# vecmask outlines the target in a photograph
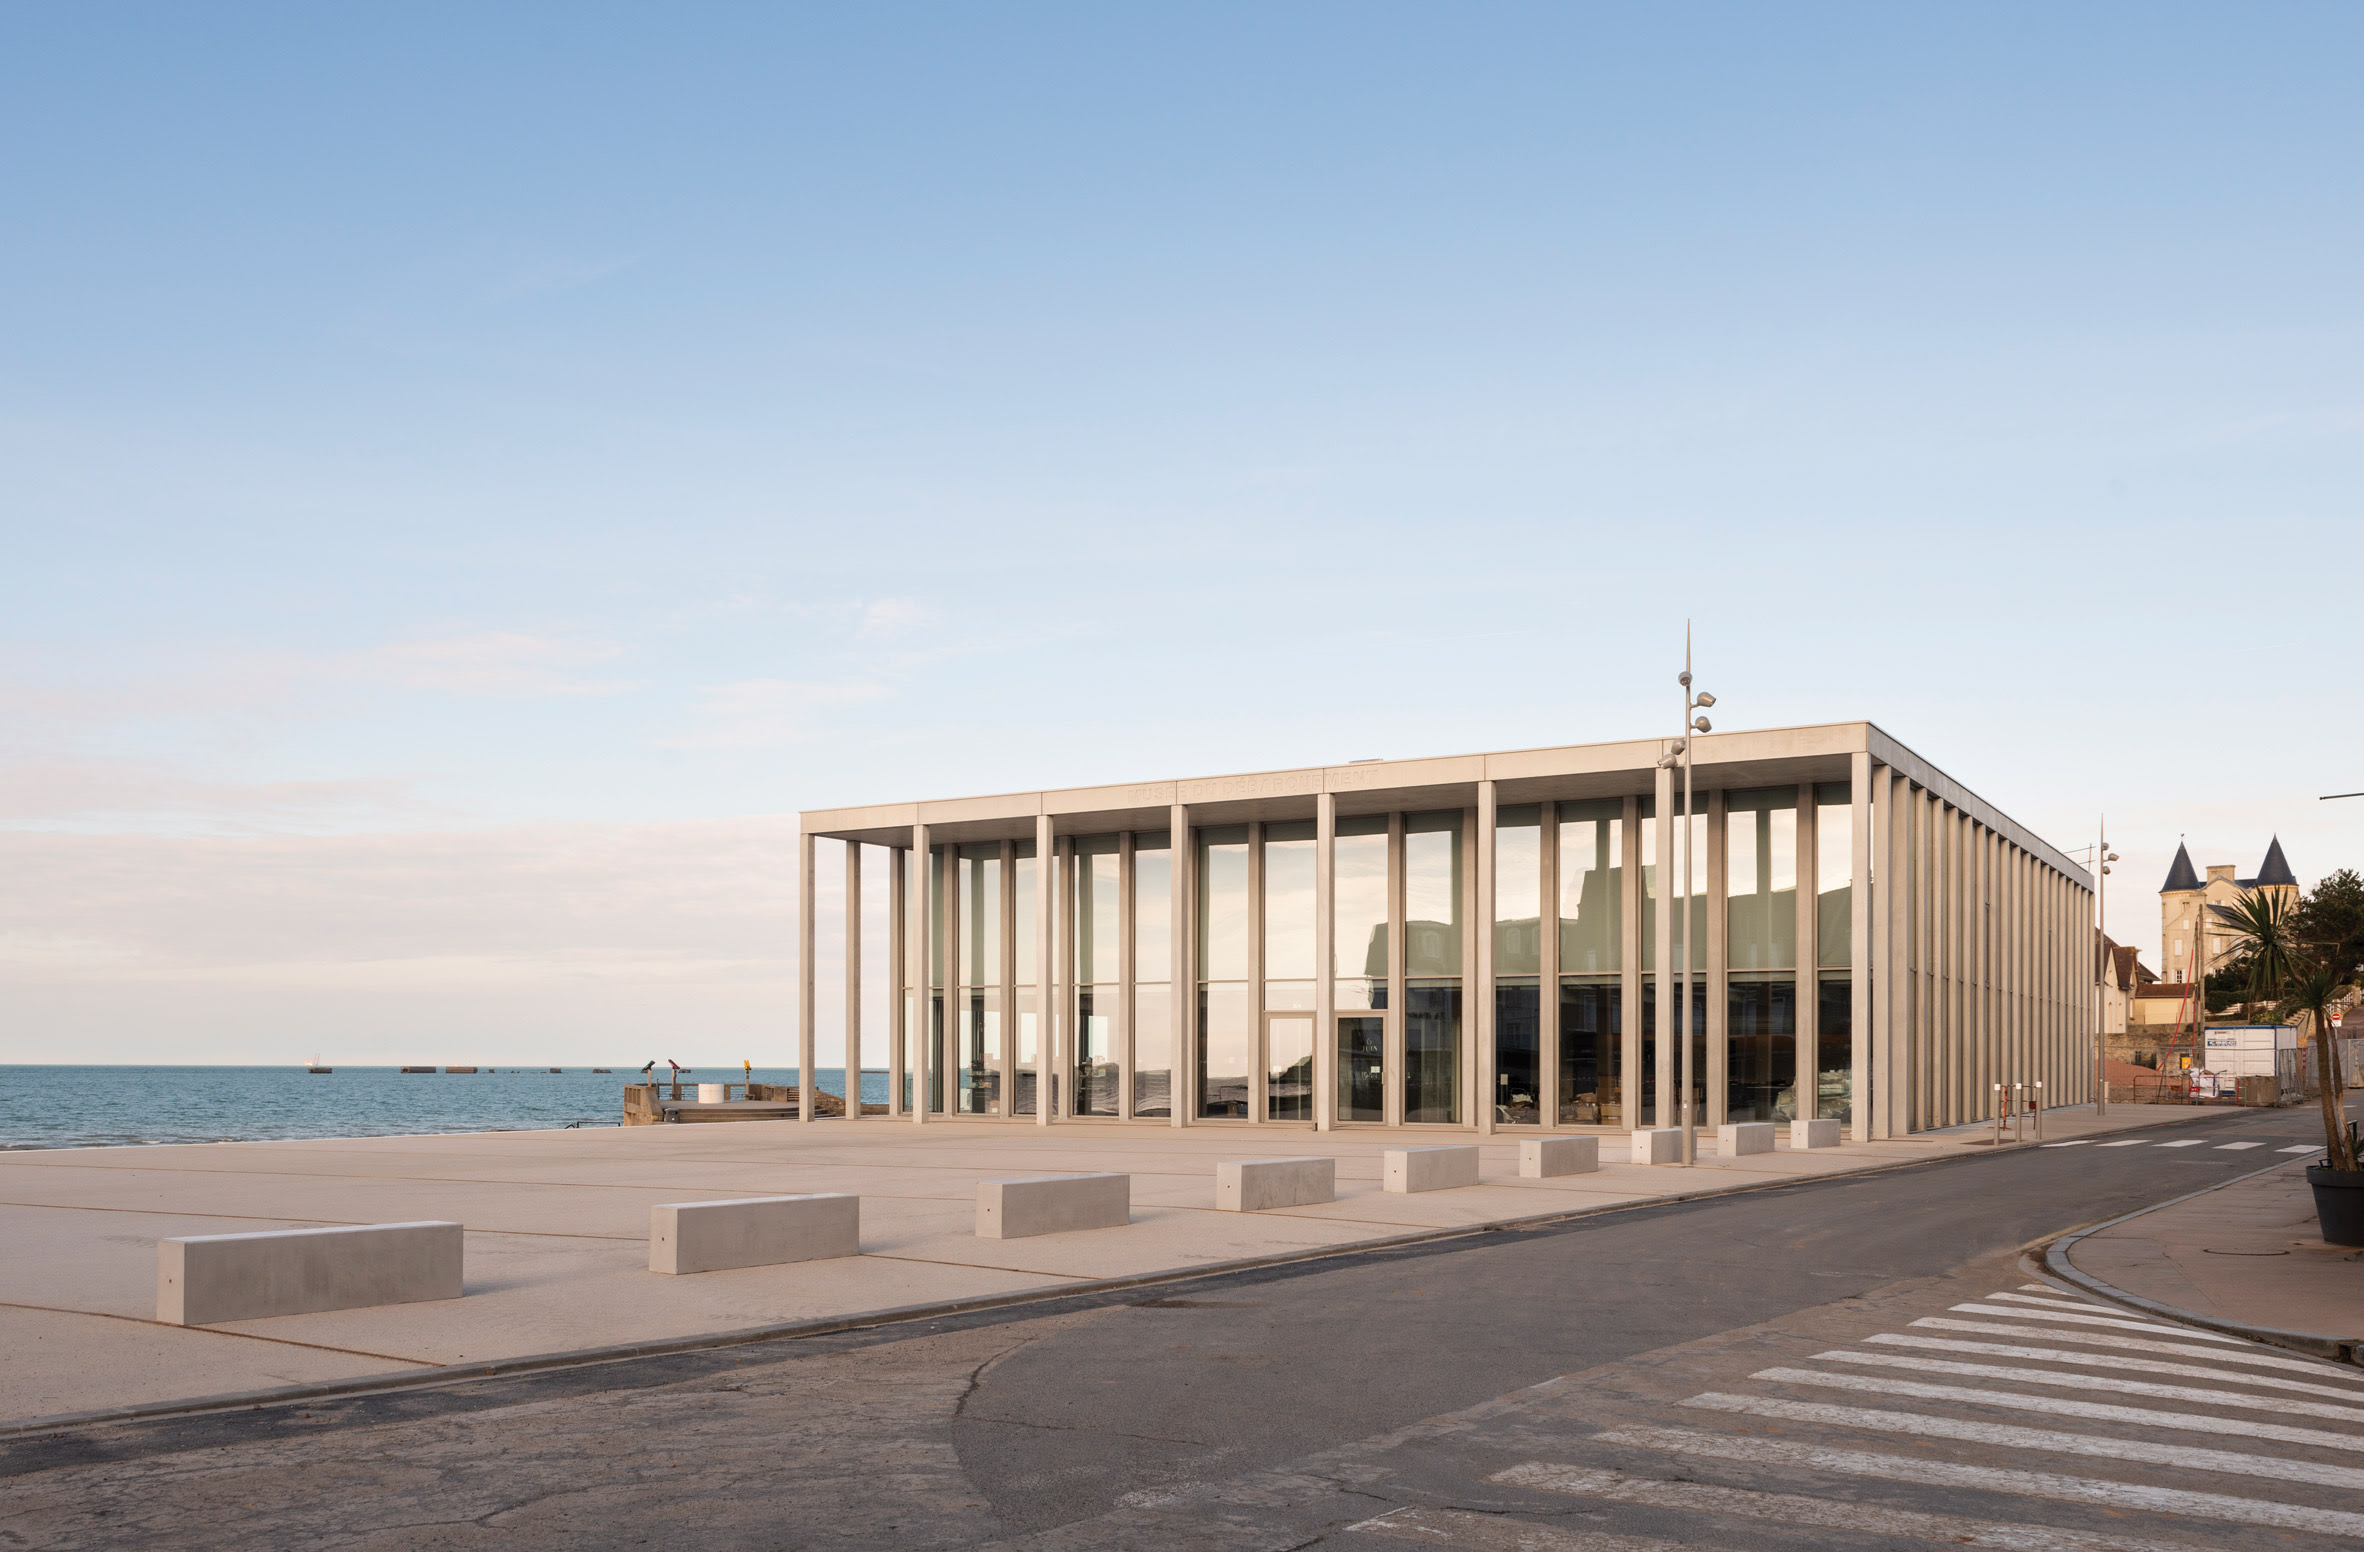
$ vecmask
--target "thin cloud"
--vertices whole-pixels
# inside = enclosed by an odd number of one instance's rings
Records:
[[[592,696],[620,693],[638,687],[641,681],[584,677],[578,670],[622,656],[622,649],[612,643],[554,636],[496,631],[429,637],[384,646],[343,659],[339,665],[345,672],[398,687],[476,696]]]
[[[703,688],[691,714],[698,725],[689,732],[661,741],[661,747],[692,749],[754,749],[780,747],[811,734],[831,710],[881,701],[893,693],[887,686],[871,683],[831,685],[758,678]]]

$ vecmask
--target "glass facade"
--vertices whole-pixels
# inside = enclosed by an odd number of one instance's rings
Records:
[[[1818,961],[1820,968],[1846,968],[1852,965],[1852,830],[1851,785],[1847,783],[1820,783],[1815,786],[1816,818],[1816,885],[1818,905]]]
[[[1817,1013],[1818,1118],[1851,1121],[1852,1059],[1852,981],[1850,975],[1825,973],[1820,977]]]
[[[1132,1114],[1142,1117],[1171,1117],[1175,1050],[1172,1035],[1172,853],[1167,832],[1136,833],[1133,843],[1133,937],[1135,977],[1131,1030],[1133,1061]]]
[[[1248,826],[1229,826],[1196,831],[1198,986],[1196,1050],[1199,1079],[1196,1114],[1205,1118],[1249,1119],[1257,1049],[1253,988],[1250,984],[1250,854]]]
[[[1797,789],[1793,787],[1730,793],[1726,803],[1726,965],[1734,972],[1795,968],[1797,963]]]
[[[1465,884],[1462,812],[1448,811],[1407,815],[1403,823],[1404,972],[1405,976],[1401,1116],[1405,1124],[1462,1122],[1462,986]]]
[[[1068,917],[1073,933],[1070,976],[1077,989],[1073,1040],[1075,1111],[1078,1115],[1112,1117],[1120,1114],[1122,965],[1121,914],[1121,841],[1116,835],[1080,837],[1073,843],[1070,867],[1073,896]]]
[[[1505,1124],[1540,1124],[1543,1118],[1540,982],[1534,975],[1497,978],[1495,998],[1496,1090],[1495,1121]]]
[[[1622,870],[1622,801],[1614,799],[1557,804],[1560,970],[1562,974],[1615,973],[1621,969],[1623,905]]]
[[[1494,935],[1494,969],[1497,976],[1538,975],[1542,969],[1541,869],[1542,865],[1541,809],[1539,805],[1505,807],[1498,811],[1496,833]]]
[[[1740,972],[1730,978],[1727,989],[1727,1084],[1726,1119],[1731,1122],[1789,1121],[1798,1115],[1796,1084],[1796,977]]]
[[[1657,1081],[1657,1052],[1660,1033],[1659,1006],[1655,976],[1641,979],[1641,1070],[1638,1075],[1639,1101],[1650,1125],[1679,1125],[1679,1104],[1671,1093],[1667,1106],[1660,1108]],[[1695,1123],[1704,1123],[1707,1073],[1705,1032],[1709,990],[1704,975],[1692,976],[1689,1033],[1693,1059],[1693,1114]],[[1679,1084],[1682,1065],[1679,1051],[1675,1053],[1674,1071]]]
[[[1012,849],[1010,930],[1014,981],[1012,1017],[1015,1029],[1010,1076],[1014,1115],[1036,1114],[1040,1024],[1034,984],[1038,969],[1036,961],[1036,899],[1037,871],[1033,841],[1017,842]],[[1051,1113],[1060,1114],[1058,1076],[1052,1075]]]
[[[1463,1119],[1459,1099],[1460,1077],[1461,985],[1457,979],[1407,981],[1404,1014],[1403,1121],[1408,1124],[1427,1123],[1455,1124]]]
[[[957,964],[959,972],[954,1073],[954,1108],[961,1114],[988,1115],[1000,1113],[1000,1065],[1003,1025],[1002,981],[1003,869],[1001,843],[980,843],[957,847]]]
[[[1623,1123],[1620,1083],[1622,987],[1614,977],[1563,977],[1560,990],[1559,1021],[1558,1125],[1618,1125]]]
[[[1351,1014],[1338,1017],[1338,1119],[1346,1122],[1383,1122],[1385,1118],[1385,1017],[1377,1014]]]
[[[1391,925],[1388,821],[1384,815],[1346,817],[1337,821],[1334,858],[1334,964],[1336,1006],[1340,1009],[1383,1009],[1387,1006]]]
[[[1680,857],[1669,857],[1662,868],[1657,853],[1659,828],[1654,819],[1654,799],[1643,799],[1639,806],[1639,845],[1642,886],[1640,933],[1641,967],[1649,974],[1656,963],[1657,893],[1661,885],[1673,885]],[[1693,971],[1705,971],[1707,960],[1707,841],[1706,794],[1694,791],[1690,830],[1690,930],[1686,936],[1680,919],[1675,924],[1678,945],[1688,936]],[[1669,843],[1679,850],[1682,840],[1680,817],[1669,829]]]

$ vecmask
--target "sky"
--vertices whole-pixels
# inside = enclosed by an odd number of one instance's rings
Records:
[[[2364,95],[2354,90],[2364,12],[2348,6],[1554,5],[151,7],[99,3],[0,11],[0,1062],[786,1062],[794,1053],[794,815],[799,808],[1649,736],[1672,722],[1685,618],[1727,729],[1869,718],[2065,851],[2111,831],[2110,931],[2157,960],[2157,889],[2177,843],[2249,875],[2276,833],[2304,883],[2364,858],[2364,787],[2364,739],[2344,698],[2364,512]],[[821,1063],[842,1052],[833,991],[823,992]]]

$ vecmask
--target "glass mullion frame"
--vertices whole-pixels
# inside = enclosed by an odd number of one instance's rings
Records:
[[[1257,1071],[1263,1094],[1261,1115],[1267,1119],[1296,1122],[1313,1120],[1312,1062],[1318,1033],[1314,1020],[1316,953],[1315,929],[1316,841],[1314,821],[1269,821],[1260,827],[1254,895],[1260,915],[1256,934],[1263,1052]]]
[[[1467,930],[1472,917],[1465,876],[1468,817],[1464,810],[1444,810],[1404,817],[1400,848],[1404,914],[1402,936],[1406,982],[1401,1024],[1403,1047],[1399,1100],[1403,1124],[1464,1124],[1468,1115],[1467,1074],[1468,1019],[1462,978]]]
[[[1588,974],[1560,977],[1558,990],[1559,1026],[1558,1066],[1554,1078],[1558,1124],[1620,1126],[1625,1122],[1622,1074],[1623,976]]]
[[[1033,841],[1004,841],[1003,896],[1007,929],[1003,934],[1003,980],[1005,988],[1005,1037],[1001,1057],[1005,1074],[999,1091],[1009,1099],[1002,1109],[1009,1115],[1034,1115],[1037,1102],[1055,1103],[1055,1097],[1036,1094],[1037,1076],[1034,1058],[1045,1021],[1038,1016],[1047,1003],[1034,981],[1036,973],[1034,891],[1041,887],[1040,860],[1035,857]]]
[[[1731,1122],[1790,1121],[1800,1114],[1797,1101],[1797,976],[1787,971],[1735,971],[1727,978],[1727,1087],[1726,1119]]]
[[[1172,1118],[1174,1104],[1189,1104],[1191,1098],[1177,1081],[1180,1054],[1174,1047],[1171,1018],[1174,997],[1185,992],[1171,983],[1173,933],[1179,925],[1172,920],[1171,882],[1178,855],[1169,832],[1138,832],[1131,837],[1133,885],[1128,897],[1133,915],[1129,944],[1135,976],[1131,1005],[1133,1069],[1130,1114],[1159,1119]]]
[[[1197,1057],[1195,1090],[1191,1097],[1193,1119],[1250,1119],[1254,1114],[1261,1040],[1257,1022],[1258,987],[1253,983],[1253,849],[1249,826],[1198,827],[1191,839],[1196,965],[1194,1039]]]

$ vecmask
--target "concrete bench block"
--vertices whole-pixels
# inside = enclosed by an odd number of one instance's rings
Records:
[[[1398,1194],[1474,1186],[1479,1182],[1479,1149],[1473,1145],[1450,1145],[1388,1150],[1384,1154],[1383,1184],[1385,1191]]]
[[[1130,1220],[1130,1175],[1101,1173],[980,1182],[978,1191],[975,1237],[1005,1239],[1068,1231],[1126,1226]]]
[[[1644,1128],[1631,1133],[1631,1163],[1643,1165],[1677,1165],[1681,1158],[1681,1131],[1676,1128]]]
[[[434,1221],[175,1238],[158,1241],[157,1320],[167,1324],[196,1325],[390,1304],[459,1298],[462,1294],[463,1230],[459,1223]]]
[[[1776,1127],[1772,1122],[1726,1124],[1717,1129],[1719,1156],[1727,1158],[1775,1151]]]
[[[1524,1178],[1546,1178],[1597,1171],[1599,1165],[1598,1139],[1591,1136],[1548,1136],[1520,1139],[1520,1175]]]
[[[1216,1207],[1225,1211],[1255,1211],[1294,1206],[1329,1203],[1335,1200],[1335,1159],[1327,1157],[1292,1157],[1272,1159],[1220,1162],[1217,1168]]]
[[[1842,1142],[1842,1123],[1835,1119],[1794,1119],[1790,1125],[1792,1149],[1836,1147]]]
[[[859,1196],[842,1194],[813,1194],[657,1205],[651,1208],[648,1267],[655,1273],[684,1274],[859,1255]]]

